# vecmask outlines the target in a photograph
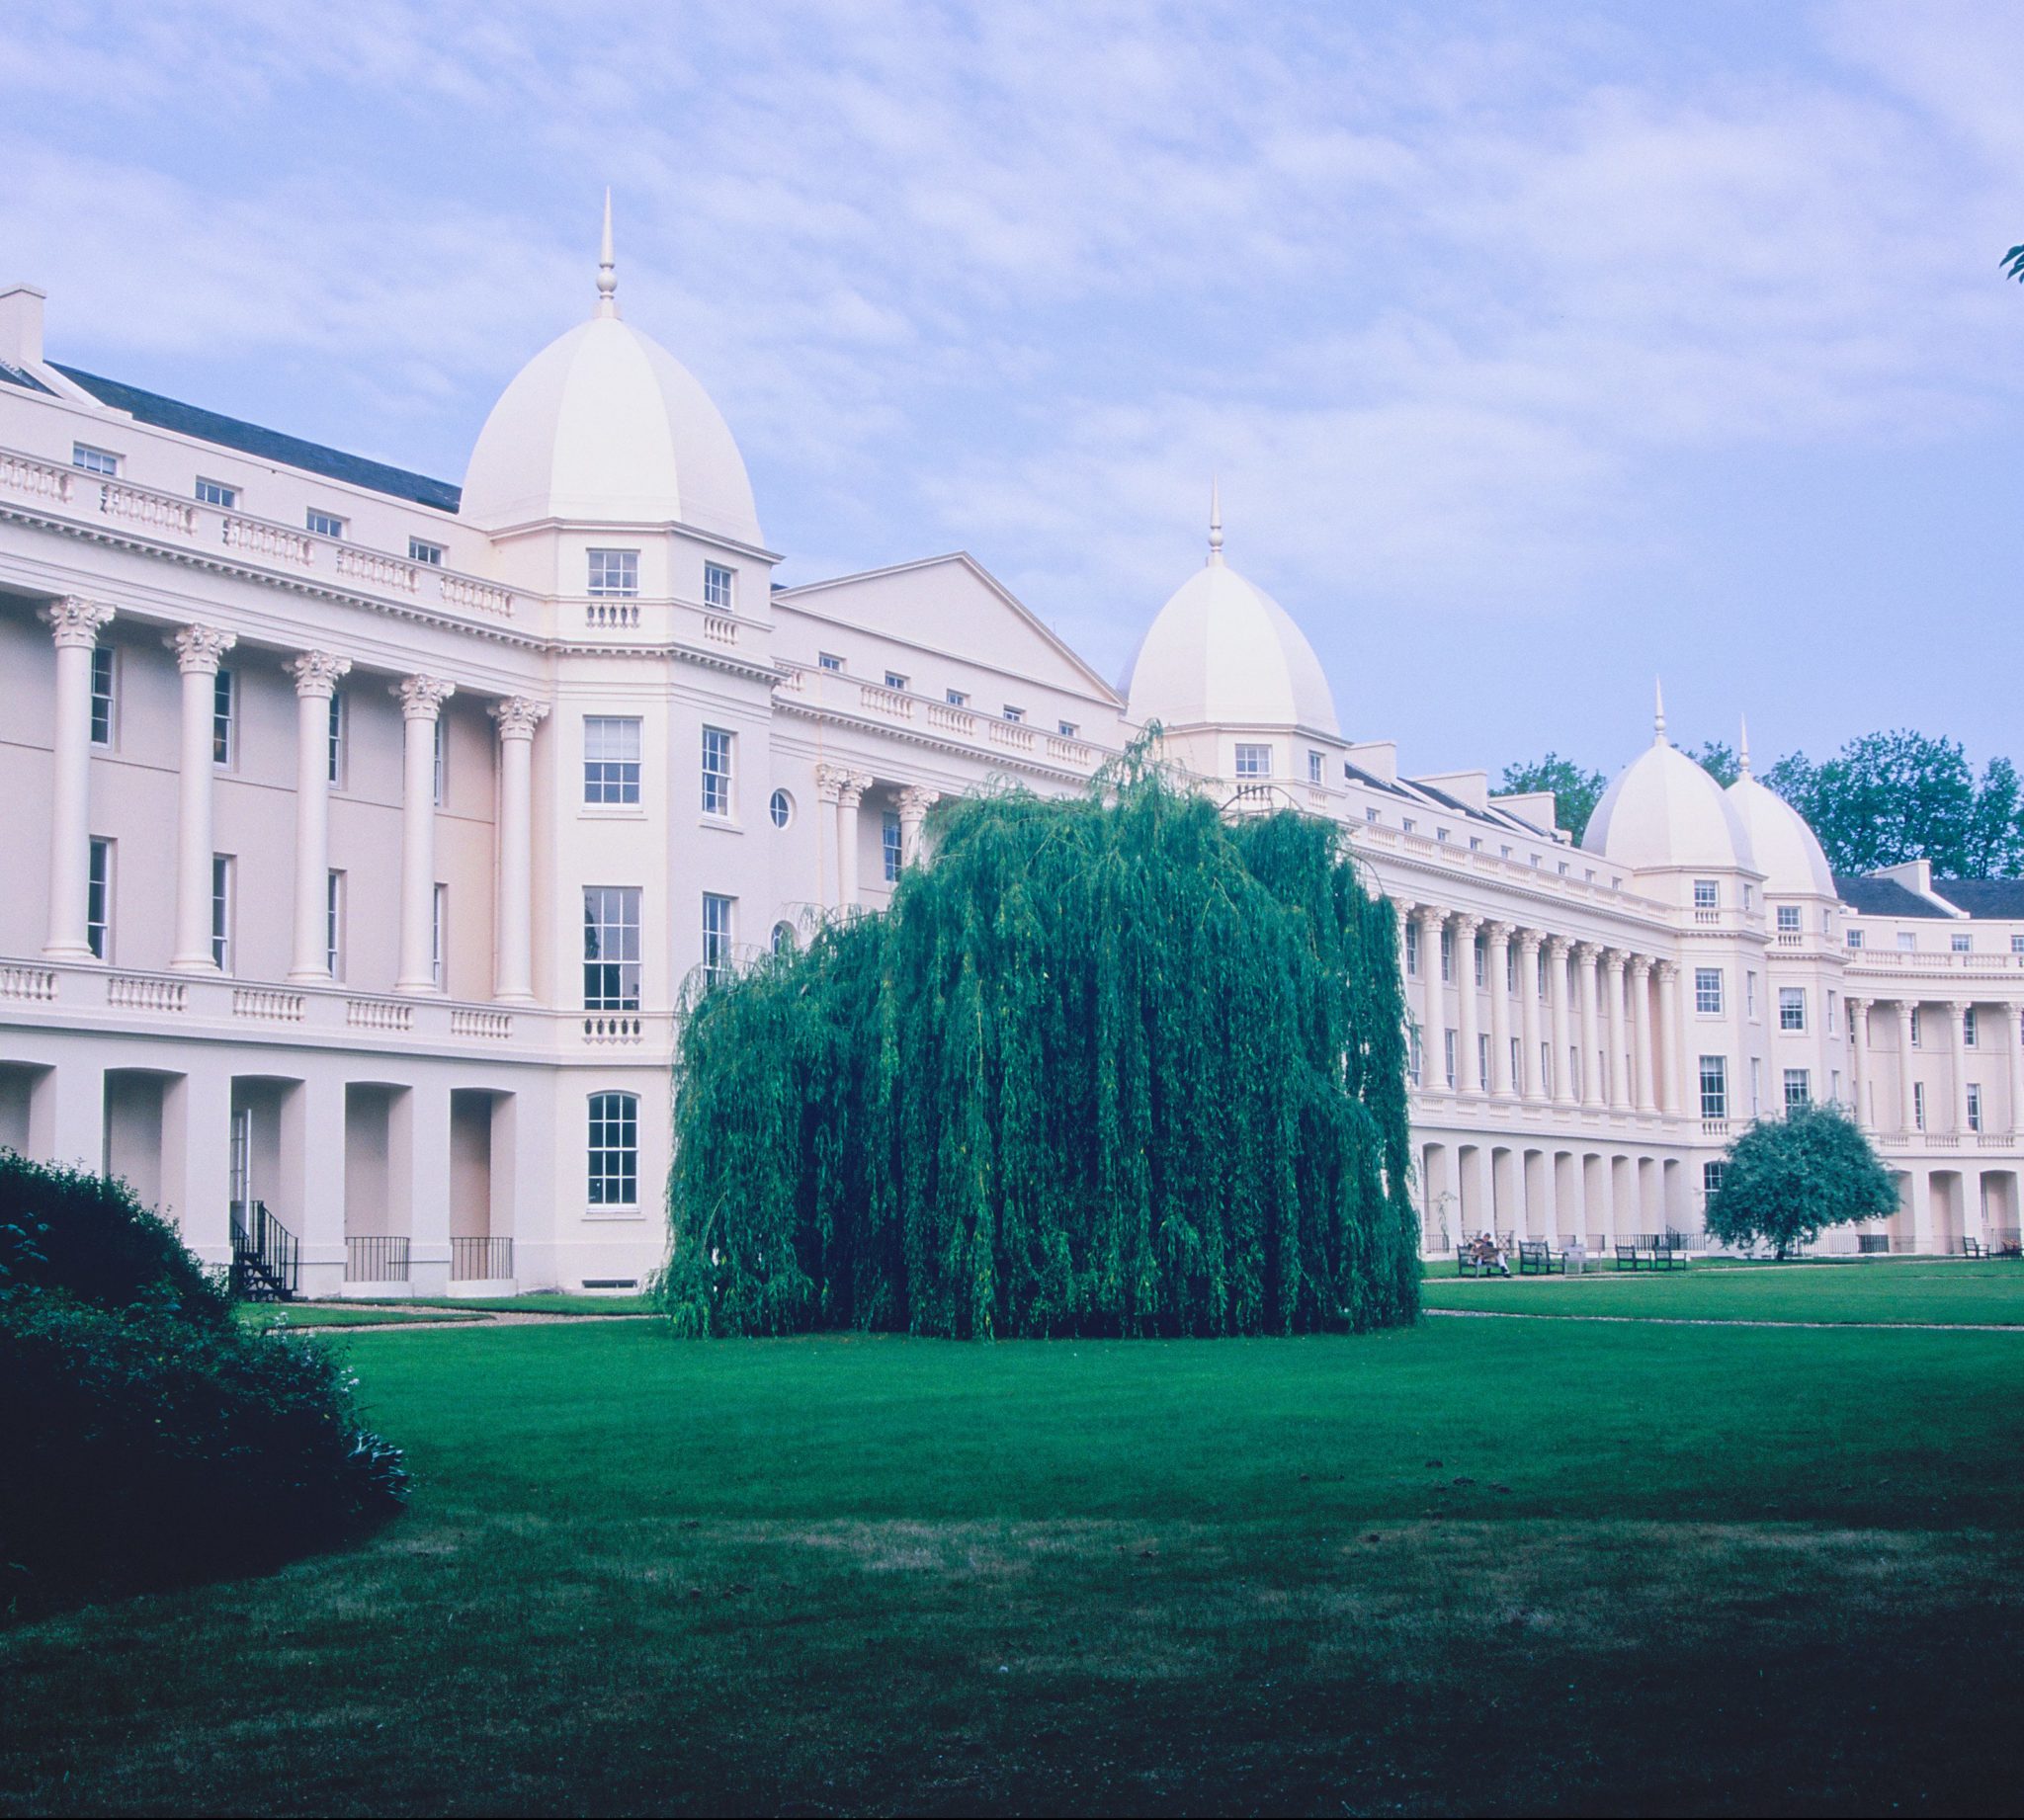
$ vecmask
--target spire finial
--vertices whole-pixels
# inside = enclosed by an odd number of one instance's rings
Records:
[[[1212,476],[1212,493],[1208,565],[1222,565],[1223,537],[1220,505],[1220,477]]]
[[[619,313],[615,295],[617,284],[613,240],[611,190],[607,187],[605,194],[599,272],[597,282],[599,297],[597,312],[598,317],[616,317]]]
[[[1740,734],[1739,743],[1739,776],[1746,779],[1752,777],[1746,715],[1739,715]]]
[[[1666,722],[1662,692],[1662,683],[1655,678],[1654,683],[1654,744],[1670,744],[1666,732]]]

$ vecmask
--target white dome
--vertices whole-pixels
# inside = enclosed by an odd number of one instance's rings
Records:
[[[1838,895],[1824,851],[1805,818],[1778,794],[1745,773],[1726,793],[1746,832],[1758,868],[1765,875],[1765,893],[1775,896],[1810,895],[1832,899]]]
[[[1588,822],[1580,845],[1633,871],[1664,869],[1756,869],[1748,830],[1721,786],[1699,765],[1665,741],[1662,736],[1615,779]]]
[[[763,542],[746,468],[726,422],[696,378],[662,347],[613,314],[602,314],[562,335],[534,358],[511,382],[487,418],[469,460],[459,514],[491,530],[552,518],[614,522],[677,522],[755,546]]]
[[[1297,623],[1273,599],[1224,564],[1219,552],[1169,599],[1144,635],[1124,683],[1130,716],[1140,725],[1155,718],[1168,728],[1199,724],[1299,726],[1340,737],[1335,706],[1318,659]]]

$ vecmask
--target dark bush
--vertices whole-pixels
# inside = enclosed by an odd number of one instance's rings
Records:
[[[361,1427],[348,1373],[316,1340],[240,1326],[222,1289],[181,1244],[171,1226],[139,1206],[124,1185],[0,1154],[0,1611],[33,1612],[76,1600],[271,1567],[360,1532],[396,1512],[408,1488],[400,1451]]]
[[[112,1312],[82,1305],[59,1292],[26,1295],[0,1295],[0,1548],[8,1565],[12,1602],[33,1607],[51,1597],[108,1593],[265,1567],[342,1539],[396,1511],[407,1487],[400,1451],[360,1429],[348,1378],[328,1350],[305,1337],[193,1323],[158,1300]]]
[[[126,1184],[78,1170],[38,1164],[0,1146],[0,1288],[61,1289],[80,1302],[107,1309],[127,1307],[144,1296],[165,1297],[187,1320],[213,1327],[230,1323],[230,1300],[221,1282],[187,1250],[173,1226],[140,1204]]]

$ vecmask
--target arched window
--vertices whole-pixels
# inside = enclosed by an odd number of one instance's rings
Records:
[[[796,931],[790,923],[784,921],[774,924],[771,936],[771,951],[777,955],[794,952],[799,946]]]
[[[587,1158],[588,1201],[591,1206],[633,1206],[637,1204],[638,1145],[638,1101],[635,1095],[622,1091],[591,1094],[588,1104],[588,1139]]]

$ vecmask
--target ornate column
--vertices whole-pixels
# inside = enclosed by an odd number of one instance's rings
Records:
[[[1650,980],[1653,962],[1649,956],[1635,953],[1631,958],[1630,973],[1635,1101],[1639,1112],[1655,1113],[1657,1109],[1653,1080],[1650,1003]]]
[[[537,726],[550,713],[548,703],[516,696],[492,704],[487,711],[497,725],[499,744],[499,821],[496,834],[499,896],[496,915],[494,996],[501,1002],[523,1004],[536,1002],[532,986],[532,746]]]
[[[2018,1006],[2014,1003],[2005,1003],[1999,1007],[2002,1023],[2003,1038],[2008,1058],[2008,1126],[2013,1142],[2024,1136],[2024,1029]]]
[[[58,600],[40,610],[55,645],[55,689],[50,861],[45,954],[55,959],[91,960],[88,933],[90,854],[89,805],[92,655],[100,630],[114,619],[113,607],[74,597]]]
[[[837,909],[854,909],[859,904],[859,810],[863,795],[874,781],[871,775],[840,766],[819,766],[816,775],[820,799],[835,805],[838,883]]]
[[[1676,962],[1661,959],[1657,965],[1659,984],[1659,1044],[1660,1106],[1665,1115],[1680,1115],[1680,1062],[1678,1021],[1682,973]]]
[[[1422,1086],[1448,1088],[1445,1071],[1445,1013],[1441,964],[1441,940],[1447,914],[1435,906],[1420,906],[1421,923],[1421,980],[1424,1005]],[[1459,1056],[1457,1082],[1461,1079]]]
[[[1605,974],[1607,997],[1607,1028],[1608,1032],[1607,1084],[1609,1106],[1613,1110],[1629,1110],[1632,1103],[1630,1085],[1627,1079],[1628,1051],[1625,1016],[1625,980],[1627,956],[1620,951],[1610,950],[1605,956]]]
[[[1510,1097],[1515,1090],[1509,1035],[1509,982],[1511,926],[1500,921],[1486,924],[1487,944],[1487,971],[1490,1000],[1490,1067],[1489,1092],[1498,1097]]]
[[[402,855],[400,893],[400,938],[396,993],[435,992],[433,934],[435,879],[435,729],[443,703],[455,693],[455,684],[416,674],[391,687],[390,692],[400,701],[403,718]]]
[[[1898,1079],[1900,1108],[1899,1130],[1907,1133],[1916,1130],[1916,1113],[1913,1088],[1911,1032],[1913,1007],[1909,1000],[1901,999],[1896,1002],[1898,1042]]]
[[[1848,1022],[1848,1043],[1851,1093],[1854,1117],[1858,1125],[1866,1129],[1871,1125],[1866,1093],[1866,1057],[1864,1049],[1868,1001],[1848,996],[1843,1002]]]
[[[922,831],[926,814],[940,797],[941,791],[928,786],[908,786],[897,793],[901,830],[902,867],[913,867],[921,857]]]
[[[288,977],[293,981],[323,981],[329,977],[328,911],[328,808],[331,701],[338,683],[350,670],[351,660],[319,652],[299,654],[286,666],[295,681],[297,700],[296,811],[293,957]]]
[[[1546,941],[1553,1047],[1551,1077],[1552,1098],[1557,1105],[1573,1105],[1576,1099],[1575,1081],[1569,1063],[1569,1054],[1572,1044],[1572,1027],[1567,960],[1572,944],[1565,936],[1552,935]]]
[[[1458,1082],[1461,1092],[1476,1094],[1484,1089],[1477,1051],[1478,1003],[1475,972],[1475,941],[1482,919],[1465,913],[1456,918],[1453,953],[1458,997]]]
[[[1543,940],[1539,931],[1526,929],[1518,931],[1518,956],[1520,1023],[1520,1067],[1514,1088],[1527,1102],[1538,1102],[1545,1096],[1545,1082],[1541,1075],[1540,1036],[1539,961]],[[1547,1170],[1551,1176],[1551,1153],[1547,1153]]]
[[[177,970],[214,972],[211,918],[212,888],[215,680],[223,654],[235,645],[234,634],[193,624],[176,631],[164,641],[175,651],[181,678],[181,722],[175,938],[170,966]]]
[[[1601,1108],[1604,1102],[1598,1020],[1598,988],[1597,961],[1600,951],[1594,943],[1581,942],[1574,945],[1574,955],[1578,977],[1580,1008],[1580,1102],[1584,1107]]]
[[[1967,1062],[1965,1032],[1965,1018],[1970,1007],[1967,1001],[1950,1001],[1947,1006],[1951,1028],[1950,1047],[1952,1068],[1953,1126],[1954,1132],[1966,1134],[1969,1130]]]

